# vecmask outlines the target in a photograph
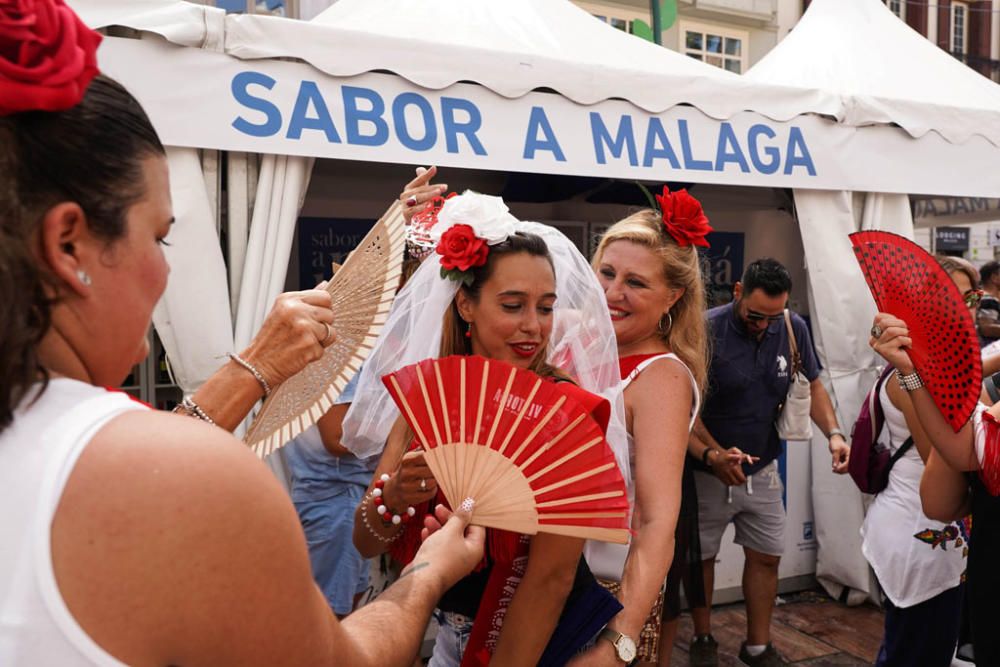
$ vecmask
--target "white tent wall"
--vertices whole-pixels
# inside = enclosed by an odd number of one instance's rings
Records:
[[[262,160],[245,259],[236,318],[235,344],[237,349],[245,347],[259,329],[277,296],[283,291],[297,218],[309,183],[313,160],[308,158],[268,155]]]
[[[810,304],[816,347],[825,367],[821,377],[833,401],[842,428],[848,430],[859,412],[861,403],[877,378],[879,362],[868,344],[870,323],[877,310],[857,263],[847,234],[860,230],[881,229],[913,238],[913,223],[908,199],[905,195],[795,190],[794,197],[809,278]],[[848,601],[859,603],[876,592],[870,581],[869,567],[861,553],[860,528],[864,513],[862,497],[849,477],[831,474],[827,440],[818,432],[812,442],[812,495],[819,546],[816,570],[817,578],[833,596],[839,597],[845,586],[849,588]]]
[[[216,217],[206,186],[198,153],[194,148],[167,148],[171,194],[176,222],[169,233],[171,245],[164,249],[171,271],[166,290],[154,312],[153,322],[170,360],[174,377],[185,394],[193,393],[225,360],[226,356],[233,348],[233,333],[225,268],[215,221]]]

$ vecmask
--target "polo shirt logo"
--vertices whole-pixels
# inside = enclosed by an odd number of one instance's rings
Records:
[[[782,355],[777,355],[778,373],[778,377],[786,377],[787,373],[788,363],[786,358]]]

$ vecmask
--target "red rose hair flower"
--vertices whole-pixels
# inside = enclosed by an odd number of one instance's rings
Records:
[[[100,34],[88,28],[62,0],[0,0],[0,116],[26,111],[59,111],[73,107],[81,100],[90,82],[99,73],[95,53],[102,38]]]
[[[662,195],[656,195],[655,199],[659,205],[664,225],[667,232],[681,247],[693,246],[710,247],[705,237],[713,231],[699,201],[691,195],[683,188],[671,194],[668,187],[664,185]]]
[[[436,252],[442,256],[440,261],[442,276],[460,280],[469,285],[472,280],[471,269],[485,265],[489,252],[489,248],[486,239],[476,237],[472,227],[464,224],[458,224],[451,227],[444,232],[436,248]]]

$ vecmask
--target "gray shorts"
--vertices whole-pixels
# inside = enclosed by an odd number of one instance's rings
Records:
[[[704,559],[714,558],[719,552],[723,534],[730,521],[735,524],[735,543],[764,554],[782,556],[784,549],[785,510],[782,500],[783,487],[776,460],[749,477],[745,485],[729,487],[724,484],[714,475],[708,472],[694,471],[698,498],[698,521],[702,555]]]

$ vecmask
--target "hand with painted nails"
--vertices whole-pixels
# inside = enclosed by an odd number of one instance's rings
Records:
[[[484,552],[485,528],[469,525],[474,505],[473,499],[466,499],[455,512],[451,512],[441,505],[436,506],[433,516],[425,517],[425,525],[421,533],[423,542],[414,559],[402,574],[417,568],[431,568],[442,578],[446,590],[470,572],[481,561]]]
[[[407,225],[414,215],[424,209],[429,202],[436,196],[443,196],[447,191],[447,184],[429,184],[436,174],[436,167],[432,166],[428,168],[420,167],[416,168],[416,177],[406,184],[398,199],[403,203],[403,215]]]

